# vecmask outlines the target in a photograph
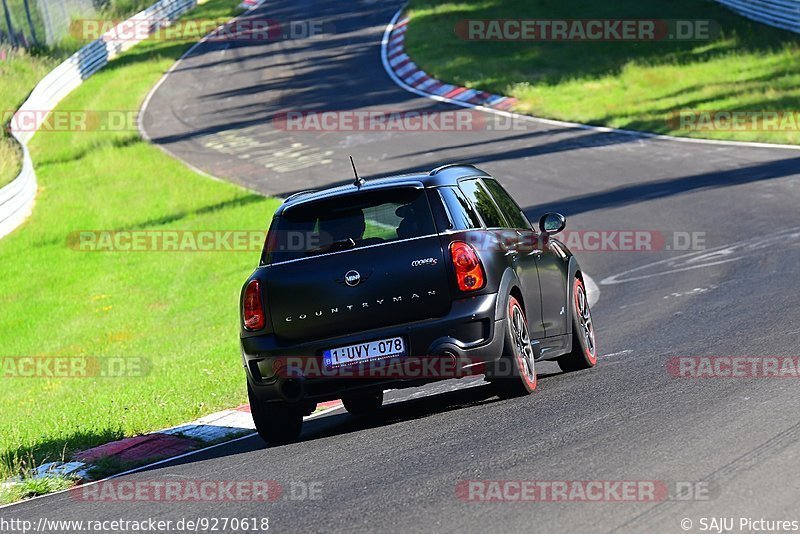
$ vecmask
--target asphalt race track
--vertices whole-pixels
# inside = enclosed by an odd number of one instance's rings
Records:
[[[526,121],[512,129],[499,127],[494,117],[482,117],[489,126],[466,132],[285,131],[274,127],[271,117],[285,111],[411,111],[461,109],[413,95],[393,84],[381,65],[380,40],[400,1],[271,1],[247,16],[289,21],[322,21],[326,32],[321,38],[239,43],[211,42],[200,45],[159,85],[142,121],[153,142],[208,173],[268,194],[280,194],[352,180],[347,156],[351,153],[365,178],[433,167],[444,162],[467,161],[480,165],[506,185],[532,219],[553,208],[568,216],[568,229],[598,231],[652,231],[666,239],[657,251],[578,251],[582,266],[600,286],[600,298],[593,310],[601,356],[596,369],[566,375],[552,362],[538,364],[539,388],[532,396],[502,402],[479,380],[452,381],[421,389],[387,393],[392,402],[375,419],[361,420],[340,411],[307,422],[299,443],[270,448],[254,436],[122,478],[129,480],[278,480],[284,487],[320,484],[320,499],[282,499],[275,502],[167,503],[83,502],[61,493],[5,509],[4,518],[121,519],[269,516],[271,530],[283,532],[371,531],[628,532],[682,532],[681,519],[691,519],[697,532],[701,517],[798,519],[797,497],[800,493],[800,406],[795,379],[693,379],[670,376],[666,366],[671,357],[799,355],[800,151],[675,142],[567,128]],[[711,489],[706,500],[673,499],[656,502],[465,502],[455,494],[459,480],[635,480],[702,483]],[[707,250],[676,250],[675,232],[698,232]]]

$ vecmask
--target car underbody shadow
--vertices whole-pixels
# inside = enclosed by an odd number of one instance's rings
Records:
[[[300,447],[305,443],[424,418],[435,415],[504,401],[497,396],[491,384],[481,382],[477,376],[474,383],[463,385],[459,381],[451,381],[457,389],[426,395],[424,389],[419,388],[417,392],[425,396],[406,398],[402,394],[411,390],[395,390],[400,399],[394,400],[388,399],[386,404],[376,413],[366,416],[353,416],[341,408],[327,414],[306,420],[300,438],[294,442],[282,444],[266,444],[256,435],[195,453],[166,463],[144,468],[139,471],[149,471],[162,468],[245,454],[261,450]],[[560,373],[538,374],[539,379]]]

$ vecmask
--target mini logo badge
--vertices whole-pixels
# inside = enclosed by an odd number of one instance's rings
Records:
[[[345,274],[344,278],[345,282],[348,286],[353,287],[359,284],[361,280],[361,276],[359,272],[355,270],[350,270]]]

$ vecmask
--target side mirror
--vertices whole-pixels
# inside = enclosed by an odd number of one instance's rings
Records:
[[[560,232],[565,228],[566,220],[564,216],[558,213],[547,213],[540,218],[539,223],[539,228],[542,233],[548,235],[556,234]]]

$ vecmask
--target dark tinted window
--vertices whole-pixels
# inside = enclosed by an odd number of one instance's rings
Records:
[[[434,234],[435,230],[430,208],[424,190],[406,187],[364,192],[301,204],[286,209],[281,216],[273,221],[262,258],[262,264],[273,263],[394,241]]]
[[[445,187],[441,187],[437,191],[446,207],[453,230],[462,230],[476,228],[482,226],[472,206],[466,199],[461,191],[457,188]]]
[[[487,189],[490,191],[501,211],[512,228],[526,229],[530,229],[530,224],[522,213],[520,208],[513,199],[502,187],[498,182],[492,179],[484,179]]]
[[[487,191],[477,179],[464,180],[460,182],[459,186],[466,196],[472,203],[488,228],[497,228],[506,227],[506,223],[491,197]]]

